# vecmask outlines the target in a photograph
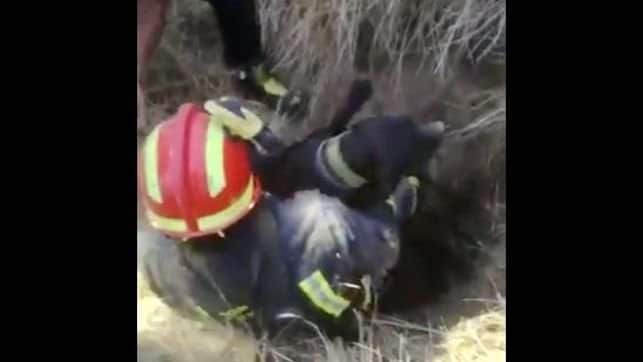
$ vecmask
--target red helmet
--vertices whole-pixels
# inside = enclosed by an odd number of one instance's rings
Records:
[[[252,171],[246,143],[228,136],[221,124],[214,120],[197,105],[192,103],[180,105],[178,112],[169,119],[159,124],[147,137],[140,154],[139,175],[139,184],[146,215],[152,227],[162,232],[184,240],[202,235],[220,232],[243,217],[253,208],[261,193],[261,186]]]

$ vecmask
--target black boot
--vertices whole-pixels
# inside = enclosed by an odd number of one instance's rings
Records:
[[[301,90],[290,90],[272,73],[266,69],[264,62],[259,64],[247,66],[236,71],[235,76],[241,91],[244,97],[255,99],[266,104],[279,113],[286,116],[292,121],[298,121],[304,118],[307,111],[308,100],[306,95]]]

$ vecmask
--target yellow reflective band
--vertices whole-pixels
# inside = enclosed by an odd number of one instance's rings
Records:
[[[158,147],[160,126],[156,126],[148,137],[144,147],[144,170],[147,193],[151,199],[158,203],[162,203],[162,194],[161,196],[158,168]]]
[[[228,224],[251,207],[253,201],[254,187],[254,179],[251,177],[242,195],[233,203],[227,208],[215,214],[199,218],[197,222],[199,229],[202,231],[217,229]]]
[[[282,97],[287,93],[287,89],[279,82],[278,82],[275,78],[271,77],[262,83],[262,85],[265,91],[269,94],[275,95],[281,97]]]
[[[176,219],[168,218],[157,215],[152,211],[148,209],[147,211],[147,215],[151,225],[155,228],[172,232],[183,232],[187,231],[187,224],[184,220],[180,219]]]
[[[214,101],[210,100],[205,103],[204,107],[211,116],[211,120],[217,121],[223,124],[232,134],[237,135],[245,139],[250,139],[260,132],[260,131],[263,126],[263,122],[254,114],[243,108],[241,109],[245,117],[242,117],[227,109]]]
[[[342,157],[339,145],[342,135],[330,139],[326,144],[325,151],[326,160],[329,166],[338,177],[348,186],[352,188],[357,188],[365,184],[368,181],[352,170]]]
[[[224,132],[220,124],[209,120],[207,129],[206,140],[205,155],[207,183],[210,197],[215,197],[225,188],[226,184],[224,165]]]
[[[332,288],[326,280],[321,272],[318,270],[299,283],[299,287],[304,293],[314,304],[325,312],[338,318],[348,306],[349,308],[350,302],[333,292]]]

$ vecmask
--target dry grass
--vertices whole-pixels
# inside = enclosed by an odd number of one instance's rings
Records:
[[[138,324],[137,325],[139,342],[138,361],[253,361],[257,355],[263,361],[269,356],[278,361],[326,361],[330,362],[367,361],[453,361],[457,362],[474,361],[500,362],[505,360],[505,313],[502,300],[484,301],[493,303],[480,314],[472,318],[464,318],[449,328],[442,324],[410,322],[391,317],[380,317],[362,329],[361,341],[347,347],[339,340],[331,341],[322,336],[303,342],[296,346],[273,346],[261,341],[255,341],[242,333],[210,322],[187,320],[174,313],[149,291],[145,282],[139,274]]]
[[[463,56],[474,63],[483,61],[504,64],[506,2],[491,0],[422,0],[397,1],[383,0],[318,0],[305,2],[289,0],[257,0],[265,50],[279,74],[295,86],[302,87],[312,94],[312,112],[306,130],[328,120],[338,92],[358,74],[366,74],[376,81],[376,104],[369,108],[370,112],[411,112],[422,107],[446,83],[458,83],[456,94],[449,97],[450,105],[473,114],[454,118],[483,119],[490,108],[504,108],[504,82],[496,82],[490,87],[477,80],[467,80],[460,75]],[[221,94],[230,89],[229,71],[221,64],[220,37],[215,20],[207,3],[199,0],[179,0],[174,2],[161,46],[147,76],[147,97],[152,106],[151,118],[158,120],[173,110],[179,102],[189,99],[202,100],[214,94]],[[500,117],[491,124],[504,123],[504,115],[502,111]],[[486,103],[478,98],[493,96]]]
[[[138,278],[138,286],[139,294],[137,303],[138,361],[142,362],[173,361],[191,362],[212,361],[252,361],[255,354],[255,342],[240,332],[209,321],[200,321],[188,320],[176,314],[152,294],[144,280],[139,273]]]
[[[310,127],[327,121],[328,110],[337,99],[332,96],[357,74],[364,74],[378,81],[378,94],[380,111],[408,111],[416,107],[408,105],[391,109],[390,104],[408,101],[408,78],[420,75],[423,80],[422,96],[410,96],[419,102],[426,102],[427,96],[454,79],[454,74],[459,72],[463,57],[474,63],[484,60],[504,64],[505,2],[492,0],[437,0],[409,1],[371,0],[324,0],[320,1],[258,0],[265,46],[277,69],[289,79],[292,84],[306,88],[312,95]],[[480,89],[475,89],[455,101],[467,104],[470,98],[479,96]],[[503,113],[499,121],[483,121],[479,127],[487,127],[489,122],[496,124],[504,121]],[[476,118],[484,119],[485,115],[475,114]]]
[[[506,109],[504,76],[505,0],[258,0],[265,47],[279,74],[293,84],[305,87],[313,97],[311,115],[301,129],[276,129],[277,133],[292,141],[327,121],[347,84],[358,74],[366,74],[374,81],[375,95],[359,116],[387,113],[407,113],[420,120],[439,118],[447,123],[449,137],[433,166],[443,183],[457,185],[484,170],[492,197],[487,200],[488,210],[496,215],[492,232],[501,240],[500,247],[490,248],[480,243],[492,262],[479,270],[479,278],[450,292],[439,301],[411,315],[393,317],[383,316],[364,329],[360,343],[350,346],[322,339],[305,343],[305,351],[313,361],[504,361],[504,281],[504,168]],[[200,0],[178,0],[172,5],[164,37],[146,79],[147,99],[152,125],[175,110],[178,104],[187,100],[200,101],[225,94],[231,90],[227,69],[222,64],[219,33],[208,3]],[[255,352],[272,355],[279,360],[303,360],[300,349],[270,346],[211,323],[188,321],[174,314],[148,291],[143,280],[139,280],[139,361],[250,361]],[[467,63],[480,63],[472,68]]]
[[[338,340],[331,341],[321,335],[317,338],[301,341],[298,345],[278,346],[255,340],[239,331],[233,330],[209,321],[188,320],[178,315],[170,309],[152,293],[141,274],[137,274],[138,290],[138,319],[137,323],[138,339],[138,361],[144,362],[170,361],[177,362],[227,361],[251,362],[258,356],[261,361],[270,357],[278,361],[362,362],[385,361],[448,361],[457,362],[474,361],[505,362],[505,315],[504,280],[504,248],[500,247],[489,251],[494,262],[481,269],[480,277],[452,291],[437,303],[411,315],[399,316],[376,316],[372,323],[362,326],[360,339],[356,344],[347,345]]]
[[[451,58],[456,54],[464,54],[476,62],[490,56],[495,60],[504,61],[504,40],[506,5],[504,1],[486,0],[434,0],[412,1],[368,0],[329,0],[300,2],[288,0],[258,0],[265,45],[278,66],[288,70],[291,76],[310,83],[310,76],[319,76],[315,79],[319,85],[331,74],[341,74],[344,68],[351,68],[355,65],[368,71],[377,71],[378,65],[383,63],[392,64],[398,78],[401,74],[405,57],[421,56],[417,71],[425,70],[425,66],[432,64],[430,71],[446,76],[457,61]]]
[[[448,331],[443,343],[439,345],[440,352],[434,362],[469,362],[473,361],[480,362],[485,361],[492,362],[506,360],[506,316],[504,312],[492,311],[474,318],[464,320]]]

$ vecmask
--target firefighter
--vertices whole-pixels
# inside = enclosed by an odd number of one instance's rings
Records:
[[[146,215],[156,234],[141,249],[143,270],[152,290],[170,306],[190,316],[199,314],[235,324],[247,324],[255,332],[268,331],[274,336],[285,325],[305,326],[312,322],[328,334],[352,339],[356,337],[357,315],[371,311],[376,294],[381,290],[388,270],[395,265],[399,250],[398,225],[412,214],[416,205],[417,178],[402,177],[389,197],[363,210],[350,209],[338,199],[315,191],[301,191],[286,199],[262,191],[262,180],[253,170],[252,154],[257,152],[246,141],[227,130],[232,115],[241,114],[245,120],[257,120],[258,116],[242,106],[222,100],[219,105],[229,111],[226,117],[221,112],[209,114],[196,104],[184,104],[172,118],[158,125],[146,139],[141,155],[140,184]]]
[[[300,90],[290,90],[270,71],[261,43],[261,30],[257,20],[256,6],[254,0],[207,0],[211,6],[222,36],[224,61],[227,67],[233,71],[235,80],[245,95],[261,101],[293,117],[301,116],[305,110],[305,96]],[[158,47],[166,20],[166,14],[171,0],[138,0],[137,63],[137,84],[138,116],[139,129],[146,124],[144,93],[142,83],[146,68],[151,58]]]

